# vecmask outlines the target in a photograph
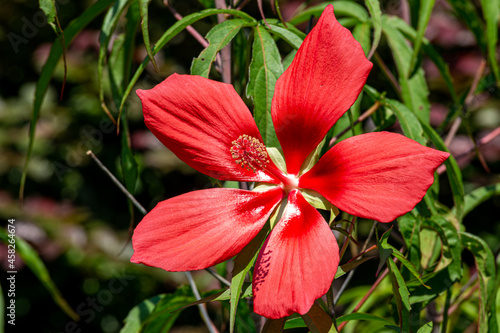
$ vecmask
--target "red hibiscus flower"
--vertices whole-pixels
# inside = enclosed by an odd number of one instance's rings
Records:
[[[252,115],[232,86],[200,77],[174,74],[151,90],[137,92],[142,101],[145,120],[148,127],[161,142],[194,169],[217,179],[272,184],[262,191],[216,188],[190,192],[159,203],[140,223],[135,230],[133,240],[134,254],[131,261],[161,268],[170,271],[183,271],[207,268],[235,256],[259,233],[279,204],[283,204],[282,215],[270,232],[260,251],[255,265],[253,282],[254,312],[269,318],[280,318],[296,312],[303,314],[309,311],[314,301],[326,293],[334,278],[339,262],[338,246],[330,228],[318,211],[305,200],[304,191],[314,191],[340,209],[350,214],[383,222],[389,222],[411,210],[423,197],[433,182],[436,169],[449,155],[421,145],[401,135],[385,132],[360,135],[342,141],[329,150],[310,170],[302,170],[304,162],[323,139],[330,128],[355,101],[365,83],[372,66],[351,34],[336,21],[332,6],[328,6],[315,27],[304,41],[291,65],[277,81],[272,107],[272,118],[286,163],[286,170],[280,170],[270,157]]]

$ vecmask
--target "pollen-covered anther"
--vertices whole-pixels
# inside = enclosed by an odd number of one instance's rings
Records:
[[[256,172],[257,168],[263,169],[269,162],[269,157],[266,149],[263,143],[262,143],[257,139],[245,134],[240,136],[232,142],[232,146],[230,150],[232,157],[236,163],[241,165],[241,167],[246,169],[250,171]]]

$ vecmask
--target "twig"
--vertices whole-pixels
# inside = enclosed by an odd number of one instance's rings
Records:
[[[205,304],[198,304],[198,307],[200,311],[200,314],[208,329],[210,333],[218,333],[217,329],[211,320],[208,314]],[[185,274],[188,280],[196,300],[200,300],[201,298],[200,294],[199,293],[195,282],[190,272],[188,270]]]
[[[87,153],[98,165],[111,179],[118,187],[136,207],[143,215],[146,215],[147,213],[146,209],[136,200],[113,174],[105,167],[99,159],[95,156],[91,150],[90,149]]]
[[[227,44],[220,52],[221,58],[221,63],[220,70],[221,68],[222,82],[230,84],[231,82],[231,43]],[[227,8],[226,4],[224,0],[215,0],[215,4],[217,9],[223,9]],[[219,24],[220,23],[224,22],[226,18],[224,14],[217,14]]]
[[[350,130],[350,129],[366,119],[374,113],[380,106],[381,105],[379,101],[376,101],[371,107],[360,116],[357,120],[353,122],[353,124],[345,129],[337,135],[330,140],[329,145],[330,147],[341,137]]]
[[[373,57],[382,70],[382,71],[389,80],[391,84],[396,91],[399,96],[401,96],[401,88],[398,82],[383,60],[378,53],[379,52],[375,52]]]
[[[496,137],[500,135],[500,127],[497,127],[497,128],[481,139],[476,146],[461,154],[455,157],[457,161],[461,160],[467,157],[473,153],[478,149],[487,144],[491,141]],[[446,170],[446,167],[443,163],[437,170],[437,171],[439,175],[443,174]]]
[[[486,61],[483,59],[481,62],[477,71],[475,74],[473,81],[464,102],[464,109],[466,110],[471,103],[474,97],[477,87],[484,72],[486,68]],[[448,148],[462,122],[462,117],[457,117],[452,125],[444,143]]]
[[[356,268],[354,268],[354,269],[350,271],[336,295],[333,304],[337,304],[338,301],[350,282],[356,270]],[[374,221],[366,240],[365,241],[361,250],[361,254],[366,250],[367,246],[374,234],[375,228],[377,224],[377,221]]]
[[[209,44],[207,40],[195,29],[190,25],[186,27],[186,29],[202,46],[206,48]],[[164,0],[164,4],[171,12],[178,21],[182,20],[183,18],[173,7],[169,2],[168,0]]]
[[[206,268],[205,270],[218,280],[225,285],[229,287],[231,286],[231,283],[223,277],[217,273],[212,269],[210,268]]]

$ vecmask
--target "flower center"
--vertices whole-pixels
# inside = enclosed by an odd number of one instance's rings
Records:
[[[264,144],[257,139],[249,135],[243,134],[238,137],[238,139],[232,142],[232,146],[230,150],[232,157],[237,164],[241,165],[241,167],[253,172],[256,172],[257,168],[264,169],[269,162],[269,157]]]

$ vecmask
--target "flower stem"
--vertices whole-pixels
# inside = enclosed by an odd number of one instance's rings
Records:
[[[205,304],[198,304],[198,307],[200,311],[200,314],[208,329],[210,333],[217,333],[219,332],[211,320],[208,314]],[[185,274],[188,280],[196,300],[200,300],[201,298],[200,294],[199,293],[195,282],[192,276],[191,272],[187,271]]]

